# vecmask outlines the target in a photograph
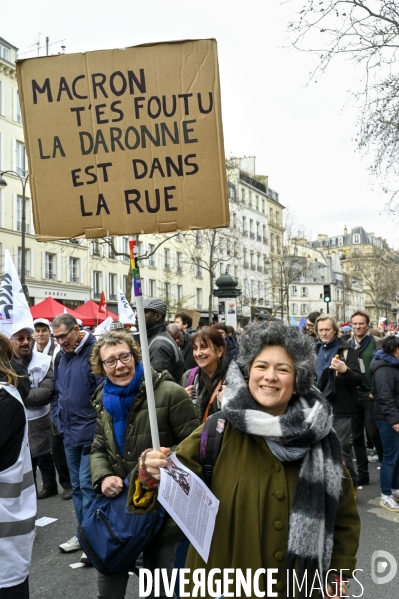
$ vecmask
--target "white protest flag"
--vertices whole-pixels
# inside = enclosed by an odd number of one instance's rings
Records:
[[[23,289],[9,251],[5,249],[5,265],[0,287],[0,332],[9,338],[16,332],[25,329],[34,332],[33,319]]]
[[[120,287],[117,287],[118,293],[118,310],[119,320],[124,324],[129,324],[134,326],[136,322],[135,314]]]
[[[93,333],[96,336],[100,336],[104,334],[108,328],[109,326],[113,321],[111,316],[108,316],[102,323],[96,327]]]

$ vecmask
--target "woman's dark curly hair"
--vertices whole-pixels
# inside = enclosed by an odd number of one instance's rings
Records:
[[[389,354],[393,355],[396,349],[399,348],[399,337],[393,336],[389,336],[385,338],[384,338],[382,342],[381,343],[380,348],[388,354]]]
[[[316,363],[316,355],[314,341],[309,335],[304,334],[295,326],[289,326],[277,321],[270,322],[264,321],[249,324],[244,330],[241,335],[239,353],[237,359],[237,363],[246,379],[248,379],[251,367],[255,359],[266,346],[279,346],[284,348],[293,361],[295,368],[295,389],[298,394],[306,394],[314,382]]]

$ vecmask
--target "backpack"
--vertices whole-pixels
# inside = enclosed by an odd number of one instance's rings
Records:
[[[78,529],[77,535],[82,548],[94,567],[103,574],[108,575],[119,574],[133,571],[138,575],[136,564],[137,558],[162,528],[166,514],[164,509],[158,502],[154,510],[146,514],[141,515],[132,513],[127,506],[129,481],[125,478],[123,491],[114,498],[109,498],[103,495],[98,496],[91,505]]]
[[[214,466],[220,452],[225,426],[227,421],[225,417],[221,417],[221,412],[212,415],[206,420],[201,434],[200,443],[200,462],[202,466],[206,484],[209,486],[211,482]]]
[[[186,385],[187,385],[187,387],[193,384],[195,379],[195,377],[199,369],[198,365],[197,367],[192,368],[189,373]]]

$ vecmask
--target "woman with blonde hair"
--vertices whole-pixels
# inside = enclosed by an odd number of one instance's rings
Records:
[[[113,331],[102,336],[95,344],[90,360],[94,374],[106,377],[105,383],[98,388],[92,400],[97,413],[96,433],[91,450],[90,461],[93,486],[95,491],[103,494],[111,500],[122,492],[125,480],[137,464],[140,454],[152,445],[144,374],[140,349],[128,332]],[[193,405],[184,389],[176,383],[168,372],[159,373],[152,370],[152,379],[159,432],[160,443],[171,447],[176,446],[198,427],[199,423]],[[183,536],[172,520],[168,518],[160,536],[143,551],[144,566],[148,568],[157,567],[172,569],[177,543]],[[109,576],[98,572],[98,599],[124,599],[129,576],[128,572]]]

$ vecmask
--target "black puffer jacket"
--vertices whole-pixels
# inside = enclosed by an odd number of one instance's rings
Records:
[[[374,416],[376,420],[385,420],[391,425],[399,423],[399,360],[396,360],[393,356],[387,355],[382,350],[378,350],[370,365],[370,370],[372,378],[372,393],[375,399],[374,408]]]
[[[357,355],[354,349],[344,340],[338,339],[339,343],[338,356],[347,364],[348,370],[344,373],[339,373],[336,377],[336,372],[328,367],[323,372],[317,385],[324,394],[333,377],[333,383],[335,386],[335,391],[331,399],[334,416],[339,418],[350,417],[356,412],[357,396],[357,386],[362,383],[362,377],[359,363]]]

